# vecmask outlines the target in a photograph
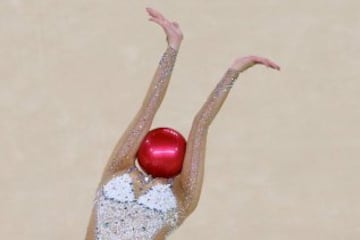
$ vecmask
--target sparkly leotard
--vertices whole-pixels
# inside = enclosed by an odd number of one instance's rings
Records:
[[[183,209],[179,211],[179,204],[176,200],[171,183],[154,185],[138,197],[136,196],[131,172],[135,168],[131,168],[129,171],[121,175],[114,177],[100,187],[97,193],[95,209],[95,223],[96,231],[94,231],[97,240],[150,240],[155,238],[159,231],[166,227],[167,234],[183,221]],[[199,113],[199,121],[194,128],[194,138],[190,139],[194,145],[190,147],[189,155],[194,159],[188,162],[192,166],[184,168],[183,174],[189,177],[184,180],[183,184],[188,191],[186,197],[185,204],[192,202],[193,198],[193,193],[197,191],[194,187],[198,185],[199,168],[205,147],[204,146],[207,130],[210,124],[228,93],[239,73],[238,71],[229,69],[210,96],[204,106]],[[159,72],[156,76],[152,91],[148,100],[144,106],[144,111],[141,117],[132,128],[126,137],[123,145],[114,153],[114,159],[122,159],[126,158],[141,134],[145,134],[143,131],[145,124],[151,121],[155,112],[161,101],[160,97],[164,94],[176,59],[177,51],[169,47],[161,58]],[[116,169],[119,162],[114,160],[110,164],[110,168]]]
[[[171,184],[156,184],[149,189],[143,194],[137,198],[134,191],[132,178],[129,171],[110,180],[98,190],[96,212],[97,223],[96,230],[96,240],[147,240],[154,239],[155,235],[166,225],[173,229],[176,225],[178,220],[176,199],[173,193]]]

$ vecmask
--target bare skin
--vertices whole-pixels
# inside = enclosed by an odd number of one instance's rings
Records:
[[[182,171],[179,175],[172,179],[173,191],[177,201],[179,215],[178,226],[196,209],[199,200],[203,181],[207,132],[211,123],[217,114],[225,100],[238,74],[257,64],[261,64],[273,69],[280,70],[279,66],[268,59],[256,56],[237,57],[227,70],[217,86],[210,95],[205,103],[195,117],[187,141],[187,145],[183,167]],[[117,144],[104,170],[99,186],[103,185],[114,177],[122,175],[135,165],[137,151],[143,139],[150,129],[155,115],[165,95],[175,61],[175,57],[170,57],[170,60],[163,64],[159,64],[156,70],[146,96],[140,109]],[[155,9],[147,8],[146,10],[150,16],[149,20],[157,24],[163,28],[167,38],[167,49],[165,53],[176,54],[180,47],[183,38],[183,34],[178,23],[170,21]],[[157,184],[164,184],[169,182],[169,179],[160,178],[156,178],[146,184],[143,180],[145,176],[140,170],[135,170],[130,173],[134,186],[135,195],[140,196],[148,189]],[[96,223],[95,214],[96,209],[94,207],[87,232],[86,240],[92,240],[96,239],[95,232]],[[163,240],[170,229],[169,226],[165,226],[152,238],[156,240]]]

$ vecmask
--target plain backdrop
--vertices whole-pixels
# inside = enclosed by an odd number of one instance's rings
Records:
[[[61,0],[0,0],[0,195],[0,227],[1,239],[32,239],[43,240],[84,239],[96,188],[104,166],[116,142],[140,106],[156,66],[166,46],[164,32],[153,23],[147,21],[145,6],[157,8],[167,16],[179,22],[184,32],[184,40],[165,100],[155,119],[153,127],[167,126],[175,128],[187,136],[194,116],[234,58],[251,54],[267,57],[282,65],[281,73],[258,66],[241,75],[209,131],[206,164],[206,172],[201,200],[195,212],[169,239],[174,240],[186,239],[309,240],[360,240],[360,126],[360,69],[360,21],[359,17],[360,3],[356,0],[306,0],[300,1],[270,0],[266,1],[232,0],[215,1],[207,0],[188,1]]]

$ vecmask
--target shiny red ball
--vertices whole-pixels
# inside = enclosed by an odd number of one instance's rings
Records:
[[[173,177],[177,175],[181,172],[186,148],[186,140],[180,133],[173,129],[164,127],[151,130],[144,138],[141,144],[137,153],[137,158],[139,163],[141,167],[145,172],[153,177],[158,177],[169,178]]]

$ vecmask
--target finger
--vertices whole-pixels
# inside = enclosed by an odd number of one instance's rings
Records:
[[[149,21],[155,22],[156,23],[162,27],[165,28],[165,24],[162,20],[157,18],[152,17],[148,19],[150,20]]]
[[[277,64],[272,61],[268,59],[255,56],[253,57],[252,57],[254,62],[258,64],[262,64],[268,67],[278,70],[280,70],[280,68]]]
[[[146,9],[150,16],[155,17],[153,18],[165,19],[163,15],[158,11],[152,8],[146,8]]]
[[[172,22],[173,25],[178,28],[179,26],[180,25],[176,22]]]
[[[265,65],[271,68],[278,70],[280,70],[280,68],[277,64],[272,61],[268,59],[265,59]]]
[[[270,65],[273,69],[280,70],[280,66],[275,63],[271,61],[270,60]]]
[[[147,11],[150,16],[155,18],[159,16],[157,15],[155,11],[154,13],[154,10],[150,8],[146,8]]]

